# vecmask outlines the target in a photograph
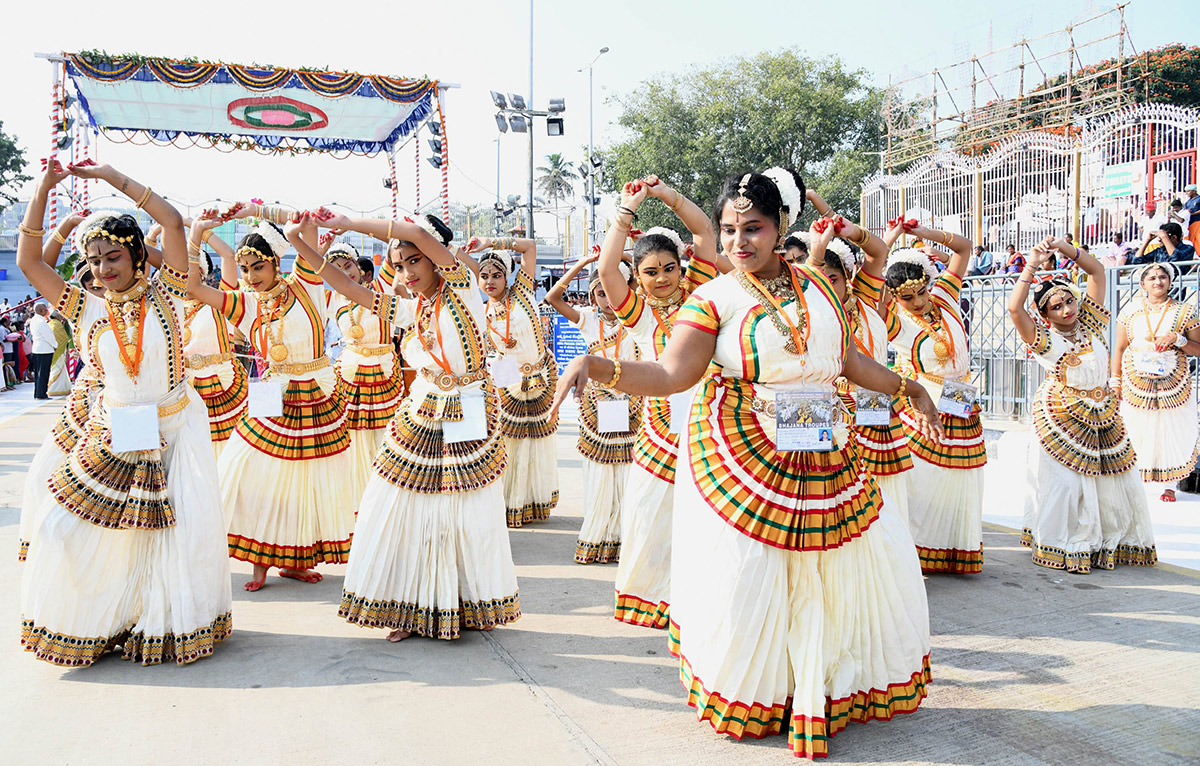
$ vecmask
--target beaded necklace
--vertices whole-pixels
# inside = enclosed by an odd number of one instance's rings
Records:
[[[432,304],[426,303],[424,295],[418,293],[417,302],[417,316],[416,329],[419,341],[423,348],[440,368],[447,373],[453,374],[443,343],[439,319],[442,299],[446,286],[446,281],[442,280]],[[434,335],[440,356],[433,351],[426,337],[427,334]],[[426,327],[421,327],[423,319]]]
[[[118,341],[118,350],[121,361],[131,379],[136,383],[144,355],[143,343],[146,314],[145,307],[145,294],[149,284],[143,279],[139,279],[133,287],[122,293],[106,291],[105,300],[108,323]]]
[[[803,290],[798,282],[798,274],[792,267],[780,259],[782,274],[763,283],[755,275],[748,272],[736,271],[737,278],[744,288],[754,296],[763,299],[769,307],[768,316],[779,333],[787,340],[783,349],[791,354],[802,355],[807,351],[807,344],[811,329],[807,316],[807,305]],[[794,298],[798,305],[799,328],[783,310],[782,302]]]

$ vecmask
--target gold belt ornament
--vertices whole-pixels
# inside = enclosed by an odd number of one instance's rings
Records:
[[[364,357],[372,357],[385,355],[394,352],[394,346],[387,344],[365,345],[360,345],[351,343],[346,346],[347,350],[352,350],[357,354]]]
[[[518,368],[522,375],[530,375],[543,369],[546,361],[544,358],[536,362],[521,364]]]
[[[272,362],[269,366],[269,372],[284,375],[296,376],[322,369],[329,366],[329,361],[326,355],[308,362],[298,363]]]
[[[776,402],[773,400],[768,400],[758,396],[754,396],[751,400],[750,409],[754,412],[764,414],[770,417],[774,417],[777,411]]]
[[[478,372],[457,376],[445,371],[435,373],[427,368],[421,368],[421,375],[443,391],[450,391],[469,384],[485,380],[487,376],[487,372]]]
[[[1063,384],[1062,387],[1065,392],[1071,393],[1082,398],[1086,398],[1098,402],[1104,401],[1109,396],[1109,389],[1105,386],[1099,386],[1089,389],[1079,389]]]
[[[185,359],[185,366],[189,369],[200,369],[211,365],[228,361],[233,359],[233,352],[225,352],[217,354],[203,355],[196,354],[188,355]]]

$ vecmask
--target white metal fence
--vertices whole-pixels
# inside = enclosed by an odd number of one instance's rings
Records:
[[[988,153],[975,157],[940,151],[898,175],[880,175],[867,180],[862,191],[862,220],[873,232],[882,232],[888,220],[902,216],[958,233],[999,252],[1010,242],[1022,251],[1051,234],[1058,236],[1069,233],[1078,241],[1093,244],[1108,242],[1117,230],[1131,240],[1140,236],[1139,224],[1147,199],[1154,199],[1161,207],[1182,194],[1184,185],[1196,182],[1196,151],[1200,141],[1200,111],[1160,104],[1132,106],[1063,135],[1035,131],[1013,135],[998,141]]]

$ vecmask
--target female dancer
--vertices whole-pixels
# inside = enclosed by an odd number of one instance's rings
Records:
[[[924,572],[979,573],[982,569],[982,499],[986,454],[981,424],[977,411],[962,417],[942,413],[941,422],[949,438],[944,444],[929,440],[917,426],[914,411],[908,406],[900,412],[914,463],[909,483],[909,521]],[[967,333],[960,313],[959,298],[965,266],[972,250],[972,243],[962,236],[917,225],[906,230],[927,241],[937,241],[952,250],[946,270],[939,276],[925,253],[908,248],[894,251],[888,259],[886,282],[894,301],[885,308],[889,338],[896,350],[898,366],[921,381],[938,402],[945,381],[966,382],[970,371]]]
[[[558,499],[557,447],[556,442],[557,419],[549,414],[558,369],[548,352],[535,298],[536,242],[528,239],[471,239],[466,251],[469,255],[491,248],[478,259],[481,288],[488,298],[486,309],[487,335],[499,358],[492,377],[500,375],[501,364],[510,366],[511,383],[502,376],[499,386],[500,426],[508,456],[508,466],[503,480],[508,527],[517,528],[529,522],[547,520]],[[520,252],[520,267],[512,286],[507,285],[509,276],[516,268],[508,250]]]
[[[230,335],[231,329],[221,311],[192,298],[184,307],[182,332],[185,346],[185,364],[190,382],[203,399],[208,410],[211,440],[218,459],[246,408],[248,399],[248,381],[244,365],[235,359]],[[236,263],[233,249],[214,233],[212,226],[221,222],[192,220],[189,243],[206,243],[220,256],[222,280],[233,280],[236,273]],[[208,260],[204,258],[199,244],[189,244],[189,250],[197,259],[202,280],[208,278]],[[229,289],[237,289],[231,283]]]
[[[841,301],[851,326],[854,342],[861,353],[887,366],[888,327],[878,310],[884,284],[882,273],[890,247],[903,231],[899,225],[888,231],[882,239],[834,214],[831,207],[813,191],[809,190],[806,197],[817,209],[846,239],[835,237],[826,250],[826,256],[831,252],[837,257],[824,257],[819,264],[811,254],[805,262],[822,271]],[[890,423],[886,425],[854,425],[853,432],[858,442],[865,468],[874,476],[887,501],[887,507],[896,510],[908,524],[909,478],[913,462],[900,418],[901,403],[893,397],[890,407]],[[843,377],[838,379],[839,394],[851,414],[856,413],[858,390]],[[863,249],[864,261],[860,269],[846,240]]]
[[[19,560],[25,560],[38,508],[48,495],[47,482],[66,459],[83,433],[91,410],[102,388],[102,380],[87,362],[84,339],[78,336],[79,325],[73,322],[74,344],[80,355],[83,365],[68,393],[64,409],[52,430],[43,441],[31,462],[24,489],[19,526]],[[61,249],[73,232],[81,234],[98,222],[115,215],[107,212],[85,216],[86,212],[69,214],[59,225],[51,238],[42,247],[42,261],[51,268],[56,268]],[[105,292],[84,263],[78,274],[78,285],[87,293],[102,299]],[[77,253],[85,254],[85,249],[78,234],[74,239]]]
[[[941,433],[932,401],[921,387],[903,379],[856,351],[842,307],[822,273],[807,267],[789,268],[780,257],[783,235],[805,200],[794,173],[773,169],[770,175],[750,173],[730,178],[716,207],[722,245],[737,269],[699,288],[681,311],[671,340],[658,362],[616,362],[593,355],[579,357],[562,376],[558,398],[573,388],[578,398],[588,378],[633,394],[662,395],[700,383],[694,397],[676,479],[671,618],[680,627],[681,678],[699,718],[734,737],[760,737],[788,730],[790,746],[798,756],[826,755],[827,740],[852,720],[885,719],[917,709],[928,681],[929,632],[925,592],[911,538],[898,514],[881,512],[880,492],[860,463],[855,442],[839,427],[838,444],[830,451],[776,451],[776,394],[804,389],[832,399],[838,374],[869,390],[908,395],[922,427],[933,438]],[[811,249],[827,246],[832,228],[813,236]]]
[[[401,400],[401,379],[392,338],[393,328],[368,308],[353,303],[338,293],[329,291],[329,312],[335,319],[346,345],[335,366],[338,377],[338,391],[346,410],[346,420],[350,435],[354,477],[345,491],[356,497],[360,497],[372,473],[372,465],[386,434],[386,429]],[[356,283],[364,285],[372,284],[359,266],[357,250],[349,243],[339,242],[331,245],[324,254],[325,261]]]
[[[587,389],[580,411],[578,450],[583,458],[585,508],[574,559],[580,564],[617,562],[620,556],[623,495],[627,482],[634,440],[641,425],[642,397],[631,397],[591,384]],[[638,359],[637,347],[632,336],[619,322],[596,272],[589,282],[589,308],[575,308],[563,298],[568,286],[584,268],[598,260],[598,255],[577,262],[547,293],[545,301],[578,328],[588,346],[588,352],[617,360]],[[622,431],[600,431],[598,401],[620,401],[626,405],[628,428]],[[628,268],[623,262],[620,266],[624,274]]]
[[[356,534],[345,579],[339,615],[357,625],[391,629],[387,640],[395,642],[414,634],[443,639],[458,638],[462,629],[488,630],[520,618],[520,606],[507,529],[501,517],[504,500],[500,478],[505,469],[504,444],[499,435],[496,395],[485,368],[483,336],[484,309],[475,277],[441,242],[418,225],[403,222],[351,219],[319,210],[315,218],[307,213],[288,229],[290,241],[310,264],[318,257],[304,241],[314,233],[314,221],[325,226],[400,239],[399,246],[390,250],[397,277],[417,298],[404,299],[370,290],[331,268],[321,272],[332,288],[402,330],[402,354],[420,373],[392,420],[361,501]]]
[[[697,205],[653,175],[641,181],[626,184],[621,205],[602,245],[598,271],[607,296],[638,347],[641,359],[658,360],[672,332],[676,315],[690,293],[716,275],[716,240],[711,222]],[[622,553],[615,578],[615,619],[645,627],[666,628],[669,620],[673,489],[682,412],[672,418],[672,406],[686,407],[686,397],[648,396],[645,400],[645,412],[635,445],[634,458],[639,468],[632,472],[623,493],[629,500],[621,510]],[[650,195],[669,205],[692,234],[694,252],[685,274],[681,267],[684,247],[677,234],[666,229],[651,229],[638,239],[632,253],[637,288],[632,290],[620,269],[624,245],[636,208]]]
[[[1031,467],[1021,544],[1033,549],[1033,563],[1084,575],[1094,566],[1110,570],[1117,564],[1151,566],[1157,560],[1145,494],[1136,468],[1136,458],[1118,410],[1118,401],[1107,385],[1110,362],[1105,341],[1109,314],[1104,307],[1106,272],[1099,260],[1064,240],[1049,238],[1031,251],[1009,298],[1008,311],[1020,336],[1048,376],[1035,395],[1033,420],[1038,439],[1036,462]],[[1088,274],[1086,297],[1069,279],[1059,278],[1039,283],[1033,290],[1033,305],[1049,329],[1033,319],[1024,306],[1039,268],[1053,267],[1055,251]]]
[[[1196,407],[1196,398],[1186,357],[1200,355],[1200,321],[1192,304],[1177,301],[1170,297],[1171,287],[1178,275],[1174,264],[1163,262],[1146,265],[1135,273],[1146,297],[1143,301],[1132,303],[1119,315],[1112,366],[1113,384],[1121,400],[1121,410],[1144,482],[1161,486],[1160,501],[1176,502],[1173,484],[1190,474],[1198,458]]]
[[[235,254],[243,286],[235,291],[218,290],[203,284],[199,266],[189,271],[188,296],[218,311],[248,338],[267,371],[266,377],[280,386],[270,396],[282,398],[281,416],[255,416],[249,407],[221,454],[218,473],[225,512],[231,516],[228,532],[229,556],[253,564],[253,577],[243,586],[251,592],[262,588],[269,568],[278,566],[280,576],[315,584],[323,578],[313,567],[321,563],[346,563],[358,497],[347,494],[345,480],[353,474],[344,410],[336,394],[336,378],[324,352],[324,330],[327,312],[323,282],[300,262],[291,277],[283,277],[280,265],[288,244],[273,221],[284,218],[280,210],[255,205],[231,209],[225,216],[243,217],[252,213],[261,220],[241,242]],[[199,248],[198,233],[221,224],[222,217],[210,209],[193,221],[191,246]]]
[[[40,257],[40,226],[48,193],[68,175],[52,160],[19,228],[18,264],[36,290],[54,302],[84,341],[80,351],[103,381],[103,392],[77,444],[51,478],[33,526],[22,593],[22,645],[41,659],[58,665],[85,666],[120,644],[124,657],[148,665],[174,659],[180,665],[208,655],[232,631],[228,565],[223,552],[224,525],[218,491],[211,479],[216,472],[203,403],[185,381],[180,322],[185,295],[186,237],[180,213],[148,188],[109,167],[87,162],[70,167],[76,177],[102,179],[134,200],[164,227],[163,267],[152,281],[143,276],[146,259],[141,232],[132,216],[109,216],[80,228],[81,252],[106,292],[102,300],[66,283]]]

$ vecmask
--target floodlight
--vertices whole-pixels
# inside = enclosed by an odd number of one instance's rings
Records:
[[[495,91],[490,91],[491,96],[495,106],[500,109],[507,109],[507,103],[503,94]]]
[[[528,132],[528,126],[524,118],[519,115],[509,115],[509,125],[514,132],[520,133],[524,133]]]
[[[551,117],[553,118],[547,118],[547,135],[552,137],[564,135],[564,122],[562,118]]]

